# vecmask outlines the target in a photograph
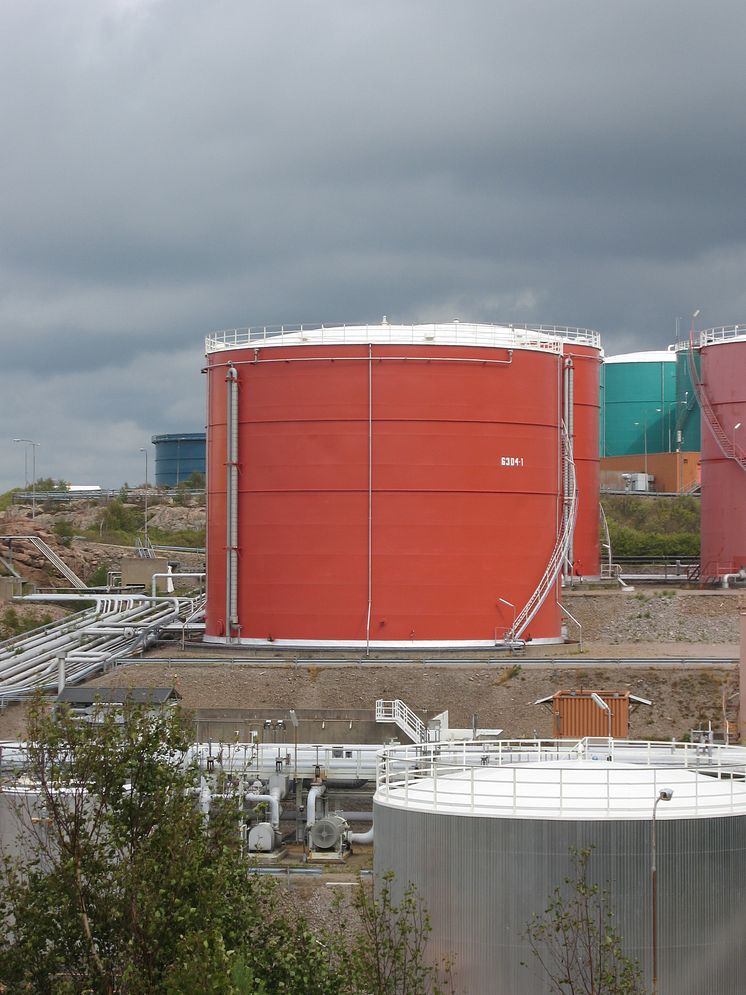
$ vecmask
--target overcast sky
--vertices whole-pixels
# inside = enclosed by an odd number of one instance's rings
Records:
[[[1,0],[0,28],[0,490],[23,482],[23,447],[9,441],[19,435],[39,441],[37,474],[111,486],[145,477],[141,448],[154,433],[203,429],[203,337],[212,329],[303,321],[472,320],[573,324],[600,330],[607,354],[664,346],[674,339],[675,319],[701,307],[703,327],[746,321],[746,61],[746,3],[736,0],[185,0]]]

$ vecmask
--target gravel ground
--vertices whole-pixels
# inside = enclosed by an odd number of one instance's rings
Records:
[[[639,708],[632,717],[631,736],[642,738],[677,738],[709,721],[721,728],[723,689],[729,697],[735,689],[735,670],[645,669],[616,666],[603,669],[554,668],[548,659],[547,669],[520,668],[522,657],[582,659],[608,658],[737,657],[740,597],[736,592],[677,592],[647,591],[623,594],[611,590],[566,594],[565,604],[584,627],[583,653],[577,644],[550,647],[528,646],[524,654],[500,655],[494,650],[468,654],[475,667],[424,666],[414,653],[411,666],[324,667],[323,654],[302,654],[315,657],[313,665],[297,666],[295,654],[272,649],[245,653],[232,649],[223,656],[200,645],[182,650],[169,646],[161,647],[155,655],[173,658],[169,663],[143,662],[118,669],[91,682],[101,686],[177,686],[188,708],[349,708],[373,710],[377,698],[401,698],[426,718],[448,708],[451,726],[470,726],[474,713],[482,727],[501,728],[511,737],[551,734],[549,713],[532,702],[559,689],[587,687],[630,691],[653,701],[652,708]],[[0,715],[0,738],[13,738],[23,734],[23,708],[11,706]],[[249,667],[232,664],[232,658],[272,659],[281,666]],[[211,666],[179,663],[190,656],[217,658]],[[734,704],[731,700],[729,715],[734,718]]]
[[[737,643],[739,639],[739,611],[744,597],[737,591],[662,590],[645,588],[626,594],[613,591],[587,591],[563,594],[564,605],[583,624],[583,633],[586,640],[602,643],[651,643],[663,645],[669,643],[687,644],[696,643]],[[570,637],[576,637],[575,626],[570,626]]]

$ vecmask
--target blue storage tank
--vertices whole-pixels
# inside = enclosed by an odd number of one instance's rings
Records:
[[[195,472],[206,474],[206,433],[179,433],[177,434],[165,434],[153,436],[151,440],[156,449],[155,464],[155,481],[157,486],[172,487],[184,482]]]

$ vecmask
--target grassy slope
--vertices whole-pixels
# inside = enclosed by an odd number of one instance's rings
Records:
[[[614,556],[695,556],[699,554],[700,536],[700,499],[690,496],[668,497],[657,497],[630,495],[603,495],[602,502],[608,520]]]

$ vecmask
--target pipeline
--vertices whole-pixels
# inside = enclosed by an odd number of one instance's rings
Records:
[[[326,788],[325,784],[315,784],[308,790],[306,813],[306,829],[312,828],[316,820],[316,804],[317,798],[325,792]]]
[[[365,845],[372,844],[374,839],[374,826],[371,826],[370,829],[364,832],[350,832],[348,835],[348,840],[350,844],[361,844]]]
[[[226,438],[227,442],[226,463],[227,482],[226,491],[226,518],[227,526],[226,549],[226,634],[229,641],[233,638],[234,630],[240,630],[237,605],[238,568],[237,561],[238,537],[238,373],[234,365],[230,365],[226,373],[227,393],[227,424]]]
[[[263,794],[247,793],[243,795],[244,799],[253,804],[260,804],[265,803],[269,804],[270,810],[270,824],[274,830],[279,830],[279,797],[277,793],[278,789],[274,789],[268,794]]]
[[[564,421],[567,437],[572,447],[574,434],[574,370],[572,357],[568,357],[565,361],[564,368]],[[569,512],[570,470],[568,453],[563,453],[563,512],[565,532],[569,527]],[[572,576],[574,560],[573,535],[570,536],[565,562],[564,576]]]

